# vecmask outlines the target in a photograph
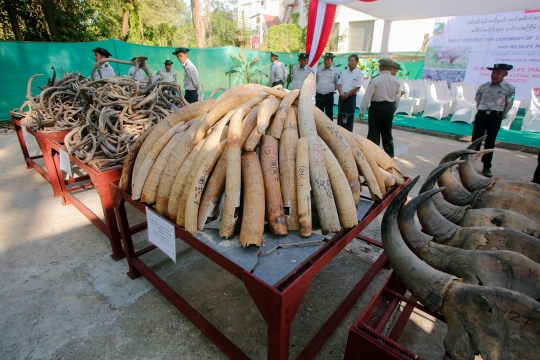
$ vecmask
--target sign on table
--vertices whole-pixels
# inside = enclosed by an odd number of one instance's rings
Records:
[[[174,225],[165,220],[147,207],[146,209],[146,213],[148,229],[148,237],[150,242],[156,246],[176,263],[176,246]]]
[[[59,154],[60,162],[60,169],[64,171],[71,177],[72,177],[71,163],[67,152],[61,149],[60,150]]]

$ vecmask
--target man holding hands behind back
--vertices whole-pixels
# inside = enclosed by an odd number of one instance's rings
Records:
[[[320,67],[319,68],[316,75],[316,106],[322,111],[333,121],[334,94],[337,88],[339,73],[337,69],[333,65],[333,60],[334,56],[331,52],[324,55],[324,66]]]
[[[338,81],[338,91],[339,95],[338,110],[338,125],[343,127],[351,132],[353,131],[354,121],[354,114],[356,107],[356,101],[357,93],[360,89],[363,82],[364,74],[357,66],[359,58],[357,54],[349,55],[348,62],[348,68],[343,71],[339,80]]]

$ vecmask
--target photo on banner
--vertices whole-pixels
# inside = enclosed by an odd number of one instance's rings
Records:
[[[498,63],[512,64],[513,68],[504,80],[516,86],[516,99],[529,100],[531,90],[540,92],[540,10],[531,10],[479,15],[436,18],[433,31],[428,42],[428,48],[426,53],[422,78],[432,80],[445,80],[449,84],[453,82],[462,82],[475,86],[490,81],[491,71],[486,68]]]

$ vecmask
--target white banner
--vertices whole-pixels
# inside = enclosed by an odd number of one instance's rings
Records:
[[[490,81],[491,71],[486,68],[491,67],[496,63],[504,63],[513,65],[513,69],[509,73],[504,80],[516,86],[516,99],[530,99],[530,91],[532,87],[540,96],[540,9],[523,11],[482,15],[436,18],[433,34],[430,38],[426,55],[423,78],[437,80],[446,80],[450,82],[461,81],[473,85],[477,85]]]

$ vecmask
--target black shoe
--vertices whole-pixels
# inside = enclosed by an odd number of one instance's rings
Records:
[[[482,172],[483,175],[489,178],[491,178],[493,175],[491,171],[489,170],[491,169],[488,169],[484,168]]]

